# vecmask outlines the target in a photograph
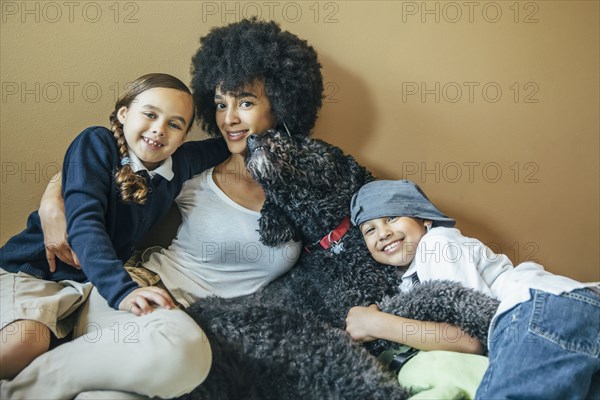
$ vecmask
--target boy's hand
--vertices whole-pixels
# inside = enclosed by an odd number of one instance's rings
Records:
[[[378,339],[378,337],[373,335],[374,327],[376,327],[378,322],[378,318],[381,312],[376,304],[374,304],[368,307],[355,306],[350,309],[346,318],[346,332],[350,335],[352,339],[361,342],[369,342]]]
[[[131,312],[138,316],[150,313],[154,310],[155,306],[162,307],[167,309],[176,308],[175,302],[174,301],[166,290],[156,287],[140,287],[142,288],[135,289],[124,298],[119,305],[119,310]]]

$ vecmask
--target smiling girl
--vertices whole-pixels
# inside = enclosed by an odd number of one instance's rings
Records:
[[[146,276],[152,285],[163,284],[179,304],[187,306],[197,298],[209,296],[232,297],[253,293],[293,267],[300,253],[301,243],[292,241],[277,248],[264,247],[258,235],[260,212],[266,197],[260,185],[251,178],[245,167],[246,139],[251,134],[259,134],[271,128],[288,129],[293,136],[304,137],[310,134],[322,104],[323,81],[316,52],[307,42],[280,28],[276,23],[251,19],[213,29],[201,39],[201,46],[192,59],[192,84],[197,116],[204,131],[227,146],[231,154],[214,168],[210,168],[186,182],[176,200],[183,219],[177,235],[169,247],[154,253],[137,270],[147,271]],[[190,346],[193,336],[188,325],[155,318],[154,336],[170,332],[151,348],[137,344],[108,343],[114,338],[114,327],[137,327],[158,313],[171,313],[175,311],[159,309],[145,316],[132,318],[132,313],[112,311],[94,287],[80,314],[74,340],[43,355],[10,382],[0,382],[0,398],[65,398],[94,389],[125,391],[164,398],[176,397],[187,390],[193,381],[200,385],[205,375],[201,367],[208,358],[202,352],[202,346]],[[64,239],[62,199],[49,184],[48,207],[41,207],[41,211],[53,209],[52,213],[42,213],[46,235],[57,241]],[[86,337],[94,338],[100,335],[105,344],[87,343]],[[101,398],[114,398],[122,394],[103,393]],[[31,379],[43,374],[44,380]],[[87,374],[86,370],[94,370],[94,375]],[[99,331],[86,332],[99,326]],[[167,339],[178,337],[176,343]]]
[[[162,219],[186,180],[223,160],[228,154],[222,141],[217,140],[183,143],[194,119],[194,106],[191,94],[186,85],[176,78],[165,74],[148,74],[137,79],[117,102],[110,116],[110,130],[103,127],[91,127],[79,134],[71,144],[65,156],[62,174],[62,192],[67,213],[67,232],[70,246],[81,269],[75,269],[59,260],[52,267],[47,259],[40,219],[37,211],[30,215],[26,229],[8,241],[0,250],[1,262],[0,266],[2,338],[0,368],[2,378],[13,377],[40,355],[48,350],[51,338],[63,338],[72,332],[75,312],[86,300],[93,285],[112,308],[140,315],[151,313],[156,306],[171,310],[176,305],[168,292],[160,287],[140,287],[124,267],[124,263],[132,254],[136,244],[153,225]],[[188,327],[191,340],[176,352],[202,353],[202,364],[199,376],[206,375],[210,361],[210,349],[207,342],[201,340],[202,332],[184,312],[173,310],[165,320]],[[178,343],[177,337],[170,336],[172,343]],[[196,377],[188,389],[199,382]]]

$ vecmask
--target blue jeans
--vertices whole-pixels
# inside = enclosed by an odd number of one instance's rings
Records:
[[[531,300],[518,305],[499,318],[491,335],[489,350],[489,365],[476,394],[476,399],[600,399],[600,296],[588,289],[581,289],[558,296],[536,290],[531,290]]]

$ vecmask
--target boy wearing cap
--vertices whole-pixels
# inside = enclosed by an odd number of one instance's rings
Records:
[[[600,297],[598,284],[585,284],[547,272],[542,266],[532,262],[525,262],[514,267],[506,255],[494,253],[479,240],[463,236],[454,226],[456,222],[438,210],[416,184],[407,180],[393,181],[379,180],[364,185],[351,201],[351,220],[361,231],[368,249],[375,260],[381,263],[406,268],[399,290],[408,291],[419,282],[431,280],[451,280],[499,299],[500,305],[491,323],[488,344],[490,364],[477,391],[476,398],[600,398]],[[481,351],[480,343],[457,330],[453,332],[441,323],[417,321],[383,313],[374,305],[368,307],[354,307],[348,313],[346,330],[355,340],[368,341],[380,338],[402,343],[425,350],[449,350],[476,353]]]

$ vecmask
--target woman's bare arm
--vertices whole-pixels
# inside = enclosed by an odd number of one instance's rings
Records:
[[[56,257],[75,268],[80,269],[79,260],[68,244],[67,239],[66,217],[62,193],[62,176],[59,171],[49,182],[40,202],[39,214],[43,233],[47,259],[50,266],[50,271],[55,273],[56,267]]]

